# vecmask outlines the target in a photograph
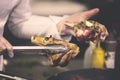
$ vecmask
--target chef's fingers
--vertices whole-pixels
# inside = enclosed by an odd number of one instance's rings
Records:
[[[76,13],[68,17],[64,20],[64,24],[67,25],[69,25],[71,28],[76,22],[80,22],[86,20],[91,17],[98,13],[99,12],[99,8],[95,8],[87,11]]]
[[[12,45],[7,41],[4,37],[0,36],[0,42],[1,46],[0,44],[1,50],[3,50],[7,49],[8,53],[9,56],[12,57],[14,56],[13,49]]]
[[[83,19],[87,19],[95,15],[99,12],[99,8],[96,8],[89,10],[81,13]]]
[[[0,55],[2,55],[5,51],[6,53],[6,48],[4,44],[0,41]],[[0,38],[0,40],[1,40],[1,39]]]
[[[71,29],[66,29],[66,32],[70,34],[75,37],[76,35],[76,33]]]

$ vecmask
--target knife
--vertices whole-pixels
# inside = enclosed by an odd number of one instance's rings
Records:
[[[66,46],[62,45],[49,45],[45,46],[13,46],[13,50],[22,52],[43,52],[40,54],[47,53],[65,53],[66,52],[68,48]],[[36,53],[32,53],[34,54]]]
[[[8,78],[14,80],[27,80],[27,79],[15,76],[12,76],[5,74],[0,73],[0,76],[6,78]]]

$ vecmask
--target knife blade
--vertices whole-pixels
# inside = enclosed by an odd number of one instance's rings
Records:
[[[63,45],[49,45],[45,46],[13,46],[13,50],[23,52],[39,52],[52,53],[61,53],[59,52],[64,53],[67,51],[67,47],[66,47]]]
[[[8,78],[14,80],[27,80],[27,79],[16,76],[7,75],[7,74],[0,73],[0,77]]]

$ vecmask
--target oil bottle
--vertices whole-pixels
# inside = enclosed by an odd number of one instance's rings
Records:
[[[84,57],[83,64],[83,68],[91,68],[92,60],[92,52],[95,47],[96,47],[96,43],[94,43],[91,41],[90,40],[89,45],[85,52]]]
[[[100,68],[100,69],[104,68],[105,60],[105,52],[102,48],[100,44],[101,44],[100,40],[98,40],[96,47],[97,48],[94,48],[92,52],[93,52],[92,55],[92,68]]]

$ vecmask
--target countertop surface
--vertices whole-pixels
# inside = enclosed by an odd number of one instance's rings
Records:
[[[120,80],[120,75],[119,77],[120,71],[119,70],[111,69],[80,69],[76,70],[68,71],[57,74],[54,75],[49,78],[48,80]]]

